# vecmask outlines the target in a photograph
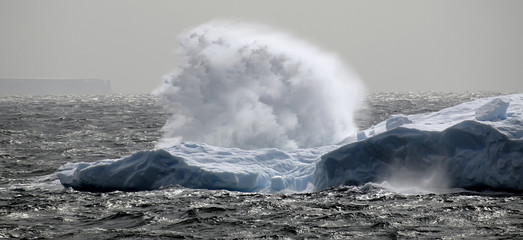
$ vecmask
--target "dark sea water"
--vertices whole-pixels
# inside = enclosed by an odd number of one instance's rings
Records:
[[[147,95],[111,95],[97,96],[0,97],[0,238],[27,239],[170,239],[174,238],[219,239],[256,239],[260,238],[281,239],[325,238],[332,239],[417,239],[421,238],[452,239],[470,238],[509,239],[523,239],[523,195],[510,193],[476,192],[453,189],[443,193],[400,193],[388,190],[378,183],[356,187],[343,187],[311,193],[275,194],[247,193],[189,189],[176,186],[152,191],[95,193],[77,191],[63,188],[55,176],[56,169],[68,162],[89,162],[110,158],[119,158],[141,150],[152,149],[162,135],[161,128],[169,115],[158,105],[157,98]],[[386,119],[392,114],[410,114],[434,111],[478,98],[505,94],[497,92],[426,93],[379,93],[368,96],[365,108],[358,113],[357,122],[362,130]]]

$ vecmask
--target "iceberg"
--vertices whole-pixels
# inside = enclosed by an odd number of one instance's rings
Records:
[[[319,147],[284,150],[273,148],[249,149],[213,146],[203,143],[186,141],[169,147],[148,151],[142,151],[128,157],[89,163],[69,163],[58,169],[58,177],[64,186],[86,191],[130,191],[151,190],[172,185],[179,185],[190,188],[220,189],[251,192],[311,191],[344,185],[360,185],[372,182],[386,182],[433,188],[462,188],[476,190],[523,191],[523,93],[492,98],[487,98],[465,103],[436,112],[394,117],[346,138],[342,145],[331,145]]]
[[[120,159],[104,160],[92,163],[68,163],[59,169],[58,177],[64,186],[80,190],[102,192],[119,190],[126,191],[135,191],[150,190],[173,185],[179,185],[184,187],[206,189],[220,189],[249,192],[260,191],[300,191],[311,190],[311,174],[314,170],[314,164],[320,155],[335,148],[335,146],[329,146],[314,148],[283,151],[273,148],[250,150],[212,146],[203,143],[189,142],[181,142],[180,144],[167,148],[148,151],[142,151],[125,158]]]
[[[97,79],[0,79],[0,96],[6,96],[21,95],[34,96],[57,95],[106,95],[111,93],[111,83],[109,80]]]

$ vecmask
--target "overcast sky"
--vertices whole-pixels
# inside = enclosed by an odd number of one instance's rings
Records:
[[[369,92],[378,91],[411,91],[430,90],[435,91],[498,90],[523,91],[523,1],[491,0],[445,0],[423,1],[419,0],[379,1],[306,1],[302,0],[284,1],[239,1],[91,0],[87,1],[69,0],[0,0],[0,78],[97,78],[111,80],[113,91],[119,93],[148,93],[161,84],[163,75],[171,72],[179,61],[174,53],[177,48],[176,35],[182,31],[214,19],[232,19],[258,22],[282,29],[318,45],[327,51],[336,53],[360,75]]]

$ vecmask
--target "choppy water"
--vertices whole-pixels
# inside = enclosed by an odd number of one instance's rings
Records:
[[[145,95],[111,95],[94,97],[0,97],[0,238],[51,239],[114,239],[227,238],[231,239],[274,238],[381,238],[385,239],[408,238],[488,238],[510,239],[523,238],[523,196],[505,193],[481,193],[456,190],[439,194],[408,194],[391,191],[374,183],[358,187],[345,187],[312,193],[288,194],[265,194],[186,189],[177,186],[153,191],[96,193],[81,192],[63,188],[54,175],[57,168],[67,162],[89,161],[126,156],[134,152],[152,148],[161,135],[161,129],[168,115],[158,106],[156,98]],[[366,109],[359,112],[357,122],[361,128],[366,128],[398,113],[409,114],[432,111],[482,97],[497,95],[502,93],[380,93],[369,96]]]

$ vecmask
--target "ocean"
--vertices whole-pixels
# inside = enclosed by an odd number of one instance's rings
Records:
[[[362,186],[345,186],[314,192],[292,193],[250,193],[220,190],[191,189],[178,186],[170,186],[150,191],[128,192],[85,192],[62,187],[56,175],[57,169],[68,162],[88,162],[125,157],[136,152],[154,148],[163,135],[162,128],[171,114],[160,106],[158,98],[150,95],[108,95],[104,96],[0,96],[0,238],[25,239],[171,239],[175,238],[204,239],[305,239],[310,238],[333,239],[460,239],[465,238],[514,239],[523,238],[523,195],[515,193],[454,189],[441,193],[400,192],[392,190],[383,183],[369,183]],[[356,124],[359,129],[366,129],[388,118],[393,114],[411,114],[435,111],[461,103],[481,98],[507,94],[500,92],[464,92],[448,93],[426,92],[387,92],[368,95],[363,108],[356,113]]]

